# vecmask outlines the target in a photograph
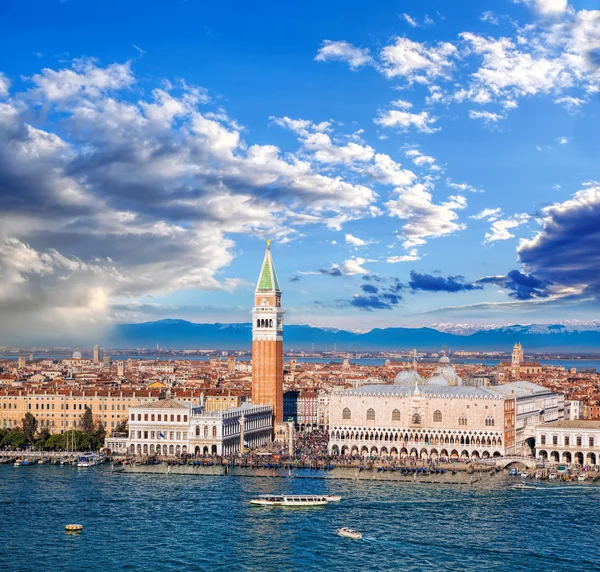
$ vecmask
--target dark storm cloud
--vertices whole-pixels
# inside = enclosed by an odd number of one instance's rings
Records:
[[[363,284],[365,285],[361,285],[361,290],[366,293],[369,294],[377,294],[379,290],[376,286],[369,284]]]
[[[446,278],[424,273],[419,273],[414,270],[410,272],[410,279],[407,286],[413,291],[447,292],[452,293],[464,291],[481,290],[483,286],[476,284],[467,282],[463,276],[449,276]]]
[[[513,270],[505,276],[496,276],[479,279],[476,283],[481,285],[488,284],[493,284],[501,286],[509,291],[508,295],[515,300],[531,300],[537,298],[545,298],[549,296],[548,288],[553,284],[546,280],[542,280],[532,275],[525,274],[517,270]]]
[[[320,274],[329,275],[335,277],[339,277],[343,276],[343,274],[339,268],[335,267],[334,267],[330,269],[319,269]]]
[[[600,184],[578,192],[573,198],[563,203],[552,205],[544,209],[543,227],[536,237],[521,244],[518,250],[520,260],[525,270],[548,284],[579,289],[583,296],[600,296]]]

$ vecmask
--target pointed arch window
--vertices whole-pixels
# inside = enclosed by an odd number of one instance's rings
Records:
[[[401,421],[400,412],[398,409],[394,409],[392,413],[392,421]]]
[[[367,411],[367,420],[375,420],[375,413],[374,409],[370,408]]]
[[[433,421],[437,423],[443,422],[442,421],[442,414],[440,410],[436,410],[433,415]]]
[[[342,419],[347,420],[351,419],[351,410],[348,408],[344,408],[343,412],[342,413]]]
[[[419,414],[418,413],[414,413],[412,417],[412,424],[416,425],[420,425],[421,423],[421,418]]]

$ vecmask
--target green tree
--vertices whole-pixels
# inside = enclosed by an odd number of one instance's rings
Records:
[[[87,408],[80,418],[80,426],[83,432],[91,436],[94,432],[94,428],[93,417],[92,413],[91,408]]]
[[[0,444],[1,446],[15,449],[18,448],[23,447],[26,443],[25,437],[23,431],[19,430],[14,430],[8,432],[4,437]]]
[[[37,421],[35,417],[31,413],[27,412],[25,416],[22,420],[22,426],[24,437],[26,442],[30,444],[34,442],[34,438],[37,427]]]
[[[55,434],[50,436],[47,440],[45,444],[45,449],[50,450],[65,450],[65,435],[61,434]]]
[[[45,442],[49,439],[50,435],[50,431],[46,428],[43,428],[38,431],[38,438],[37,436],[38,441],[42,441]]]
[[[119,433],[128,433],[128,419],[127,417],[117,422],[114,432]]]
[[[97,448],[99,448],[103,446],[106,435],[106,431],[104,425],[102,421],[98,421],[98,423],[96,431],[94,436],[95,438]]]

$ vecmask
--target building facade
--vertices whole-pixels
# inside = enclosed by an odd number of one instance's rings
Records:
[[[501,386],[505,391],[498,391],[498,387],[477,387],[465,385],[444,354],[435,372],[425,381],[407,371],[399,372],[394,385],[371,385],[349,390],[336,390],[330,395],[329,410],[330,453],[346,455],[435,457],[456,458],[482,458],[521,454],[518,441],[517,412],[521,404],[523,425],[521,432],[543,422],[546,415],[558,414],[558,396],[533,383],[521,388],[518,383]]]
[[[269,405],[273,408],[274,419],[275,423],[283,421],[283,310],[281,306],[281,294],[270,250],[270,240],[268,243],[255,293],[254,307],[252,313],[252,402],[256,404]]]
[[[575,463],[579,465],[589,465],[594,466],[600,463],[600,421],[574,420],[561,420],[536,427],[536,457],[541,460],[557,463]]]
[[[241,452],[245,446],[256,448],[269,443],[272,438],[272,407],[247,404],[241,406],[218,411],[207,412],[203,406],[194,406],[189,403],[168,398],[132,407],[129,412],[129,435],[127,443],[128,454],[142,456],[155,455],[171,457],[190,454],[195,455],[229,455]]]

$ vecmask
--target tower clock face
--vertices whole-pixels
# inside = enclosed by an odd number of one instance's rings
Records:
[[[269,302],[267,298],[263,298],[260,303],[261,306],[266,306],[270,303]]]

